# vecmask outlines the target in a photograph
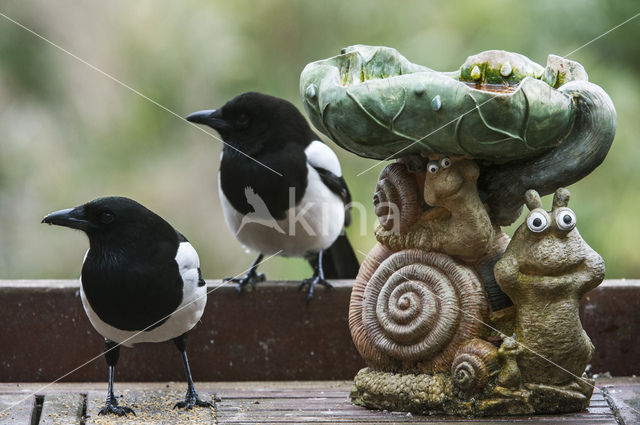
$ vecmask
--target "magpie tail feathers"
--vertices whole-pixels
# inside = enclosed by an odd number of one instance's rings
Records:
[[[341,234],[331,246],[324,251],[323,260],[323,266],[324,274],[326,279],[353,279],[357,276],[360,266],[354,251],[346,235]]]

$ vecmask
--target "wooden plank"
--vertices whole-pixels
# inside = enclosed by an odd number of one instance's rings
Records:
[[[640,307],[640,280],[607,280],[599,286],[586,294],[580,302],[580,319],[595,348],[590,364],[592,373],[610,372],[613,376],[620,376],[637,374],[640,367],[640,346],[636,340],[640,332],[640,315],[636,314]]]
[[[307,305],[295,282],[261,282],[256,290],[239,295],[233,286],[211,279],[207,287],[211,292],[202,322],[191,332],[188,352],[195,381],[220,380],[281,380],[352,379],[364,363],[354,347],[348,327],[347,313],[352,281],[336,281],[334,290],[319,289],[313,302]],[[4,302],[0,315],[0,321],[6,325],[0,329],[0,340],[12,340],[12,344],[0,345],[0,381],[52,381],[94,357],[99,358],[64,379],[76,381],[95,381],[103,379],[106,373],[106,366],[102,357],[103,340],[90,324],[79,300],[79,284],[77,280],[0,280],[0,297]],[[640,315],[633,313],[640,308],[640,280],[608,280],[587,294],[581,302],[581,320],[596,348],[591,364],[593,372],[610,372],[615,375],[631,375],[639,371],[640,347],[633,338],[640,333]],[[179,356],[171,343],[163,344],[142,344],[132,349],[122,349],[117,375],[121,381],[168,381],[185,379]],[[42,356],[41,346],[51,347],[50,355]],[[251,321],[251,326],[236,325]],[[63,347],[74,347],[65,351]]]
[[[348,327],[348,307],[352,281],[332,281],[334,289],[319,288],[312,303],[305,303],[305,293],[298,291],[298,282],[261,282],[256,289],[239,295],[233,284],[210,280],[207,307],[200,323],[189,334],[188,355],[195,382],[210,381],[351,379],[365,364],[355,348]],[[97,356],[95,360],[64,378],[70,381],[96,381],[104,379],[107,367],[101,354],[105,340],[91,327],[80,302],[78,281],[0,281],[0,298],[5,308],[0,309],[0,321],[6,325],[0,329],[0,340],[12,340],[12,344],[0,345],[0,381],[31,381],[50,382]],[[184,371],[177,349],[170,342],[159,344],[141,344],[132,349],[122,349],[117,373],[121,381],[175,381],[184,379]],[[42,346],[51,347],[51,355],[41,356]],[[74,347],[70,351],[60,347]],[[18,334],[23,338],[15,339]]]
[[[342,398],[316,397],[311,398],[235,399],[225,399],[222,391],[223,401],[217,405],[217,417],[220,424],[231,423],[380,423],[442,423],[452,424],[473,423],[543,423],[593,423],[614,425],[616,422],[609,408],[602,405],[604,400],[597,401],[597,405],[590,407],[587,411],[575,414],[523,417],[478,418],[468,419],[456,417],[411,415],[399,412],[388,412],[365,409],[351,404],[346,398],[346,392]]]
[[[116,392],[120,405],[132,408],[135,412],[135,416],[119,417],[112,415],[98,415],[99,411],[104,405],[106,393],[97,391],[89,391],[87,395],[87,425],[116,425],[155,424],[160,425],[215,424],[215,410],[211,408],[196,407],[191,410],[173,409],[174,404],[184,398],[184,391],[173,390],[169,391],[152,391],[126,390]],[[201,399],[213,402],[211,395],[203,391],[199,393]]]
[[[622,382],[618,379],[611,380],[611,384],[604,384],[606,395],[616,415],[623,425],[631,425],[640,424],[640,379],[636,378],[631,378]]]
[[[215,390],[223,400],[216,404],[216,410],[199,408],[190,411],[172,410],[173,405],[184,396],[185,383],[117,383],[116,392],[121,404],[135,409],[137,415],[124,418],[112,416],[97,416],[98,411],[103,406],[106,393],[104,383],[71,384],[55,384],[43,390],[39,390],[39,384],[0,384],[0,394],[10,401],[31,397],[23,414],[18,420],[7,421],[0,417],[0,423],[19,424],[30,424],[35,399],[29,393],[35,391],[44,395],[41,423],[68,423],[49,419],[48,410],[57,397],[87,391],[87,424],[180,424],[202,423],[207,424],[263,424],[267,423],[280,424],[298,423],[303,424],[386,424],[390,423],[463,425],[471,423],[522,424],[586,424],[615,425],[616,421],[606,399],[599,389],[594,392],[590,406],[586,411],[573,414],[523,417],[475,418],[412,415],[404,413],[370,410],[351,404],[348,398],[351,383],[347,381],[295,382],[249,382],[199,383],[198,388],[202,398],[208,397]],[[640,392],[640,379],[619,379],[598,380],[598,387],[606,386],[610,399],[616,395],[619,401],[625,400],[632,406],[635,398]],[[76,398],[67,408],[60,402],[54,411],[73,411],[81,405],[81,399]],[[626,393],[611,390],[624,388]],[[626,424],[640,423],[634,420]]]
[[[57,425],[78,424],[82,424],[85,404],[85,395],[78,393],[51,393],[45,395],[39,425]]]
[[[15,393],[13,394],[0,394],[0,423],[4,425],[27,425],[32,423],[32,415],[35,415],[36,400],[34,395]]]
[[[40,418],[39,425],[71,425],[80,424],[82,420],[85,399],[84,395],[77,393],[54,393],[45,395]]]
[[[348,396],[348,391],[325,390],[321,391],[310,389],[289,390],[283,389],[274,389],[270,390],[262,389],[236,389],[226,390],[222,389],[218,391],[225,399],[242,399],[253,398],[257,399],[266,398],[301,398],[303,399],[313,397],[344,398],[346,393]]]
[[[585,424],[618,425],[613,417],[594,417],[556,416],[481,418],[467,418],[438,416],[422,416],[401,414],[395,415],[388,413],[381,412],[377,415],[364,416],[358,415],[346,415],[342,412],[337,413],[312,411],[304,412],[294,412],[290,411],[283,414],[268,412],[239,412],[234,415],[226,415],[218,414],[218,424],[225,424],[304,423],[353,423],[372,424],[395,423],[430,424],[436,423],[451,424],[487,423],[494,424],[498,423],[511,424],[556,424],[560,423],[571,424]]]

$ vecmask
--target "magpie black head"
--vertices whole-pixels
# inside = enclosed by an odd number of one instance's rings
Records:
[[[57,211],[47,215],[41,222],[44,223],[72,228],[84,231],[87,235],[92,245],[96,243],[103,245],[114,241],[118,246],[143,238],[143,235],[154,235],[158,237],[162,235],[176,235],[172,227],[160,217],[137,202],[124,197],[105,197],[99,198],[77,207]]]
[[[188,121],[201,124],[205,124],[217,130],[225,142],[249,155],[255,154],[264,149],[274,150],[285,147],[287,143],[295,143],[304,146],[318,138],[313,132],[304,117],[293,104],[283,99],[255,92],[247,92],[234,97],[219,109],[198,111],[187,116]]]

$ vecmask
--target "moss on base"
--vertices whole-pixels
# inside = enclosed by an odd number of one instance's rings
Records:
[[[472,395],[466,394],[455,388],[449,374],[444,373],[428,374],[397,373],[379,372],[365,367],[356,375],[350,396],[354,404],[373,409],[409,412],[426,415],[438,414],[468,416],[519,415],[563,413],[579,411],[587,408],[593,389],[593,380],[578,380],[564,387],[533,384],[525,384],[515,391],[495,385],[493,378],[480,394]]]

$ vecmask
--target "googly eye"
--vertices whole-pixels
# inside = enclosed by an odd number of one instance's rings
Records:
[[[451,166],[451,159],[447,157],[444,157],[440,159],[440,167],[443,169],[445,169]]]
[[[434,174],[438,172],[440,168],[438,164],[438,161],[432,160],[434,161],[429,161],[427,165],[427,171],[432,174]]]
[[[532,211],[527,218],[527,225],[530,230],[535,233],[539,233],[543,231],[548,228],[549,224],[547,216],[543,213],[539,211]]]
[[[567,231],[571,230],[575,227],[576,223],[576,217],[574,213],[568,209],[560,210],[556,215],[556,225],[560,230]]]
[[[101,223],[106,224],[108,224],[114,221],[115,217],[116,216],[112,213],[108,211],[107,211],[100,213],[100,219]]]

